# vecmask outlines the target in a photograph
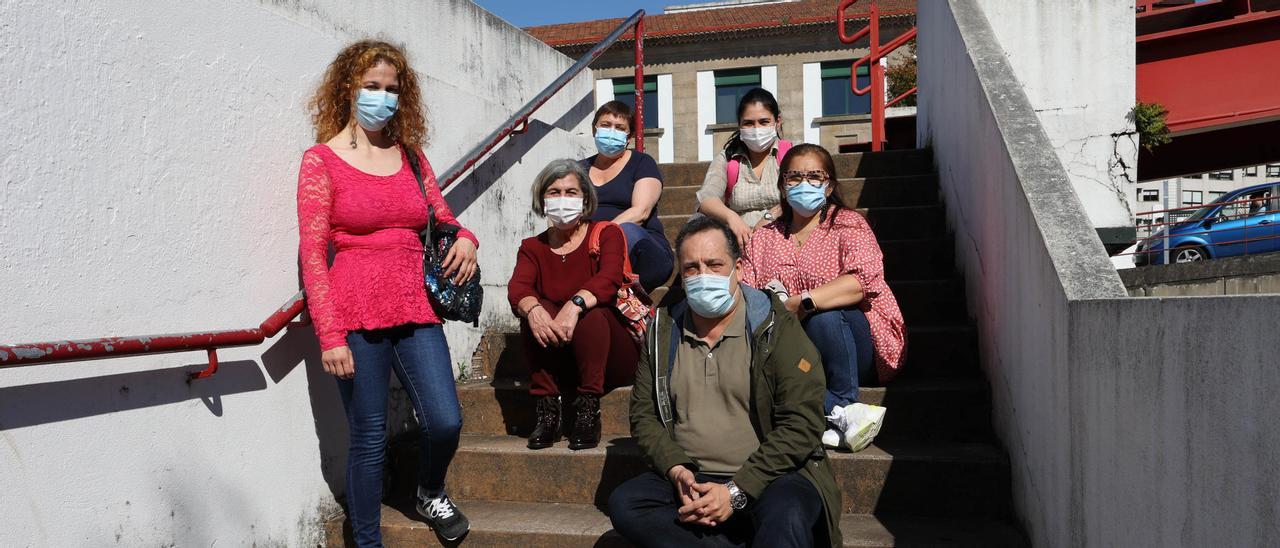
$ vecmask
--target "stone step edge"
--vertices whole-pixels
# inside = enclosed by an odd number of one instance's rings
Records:
[[[922,462],[978,464],[992,466],[1008,466],[1009,460],[1002,448],[994,442],[951,442],[939,443],[904,440],[890,440],[885,444],[873,443],[860,452],[834,451],[827,452],[831,460],[870,461],[880,460]],[[457,453],[490,453],[523,455],[529,458],[558,457],[566,456],[585,459],[626,457],[641,458],[641,453],[633,438],[625,435],[604,435],[598,447],[576,451],[570,450],[563,444],[540,450],[531,450],[526,447],[527,439],[519,436],[465,433],[461,435]]]
[[[472,529],[469,535],[477,541],[542,541],[548,543],[565,542],[583,546],[629,546],[616,532],[604,512],[594,505],[559,503],[532,503],[468,500],[457,500],[458,507],[469,517]],[[937,518],[890,515],[841,514],[840,525],[846,547],[890,547],[904,541],[913,545],[966,546],[1027,546],[1026,539],[1012,524],[994,520]],[[438,542],[436,535],[417,515],[409,500],[401,500],[382,505],[382,527],[385,539],[404,539],[408,543],[433,545]],[[331,547],[344,546],[345,515],[340,513],[325,521],[326,544]],[[532,544],[531,547],[558,544]]]

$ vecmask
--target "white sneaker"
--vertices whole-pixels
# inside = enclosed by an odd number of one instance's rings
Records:
[[[822,444],[831,448],[839,448],[840,444],[843,443],[843,436],[841,432],[833,429],[827,429],[822,436]]]

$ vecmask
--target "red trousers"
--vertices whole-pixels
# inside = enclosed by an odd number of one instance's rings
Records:
[[[629,332],[610,305],[602,305],[591,309],[577,322],[570,344],[562,347],[542,347],[533,336],[526,319],[521,321],[521,332],[527,359],[531,372],[531,396],[559,396],[564,392],[602,396],[606,389],[633,384],[638,357],[638,349]],[[539,300],[553,318],[558,313],[559,307],[545,300]]]

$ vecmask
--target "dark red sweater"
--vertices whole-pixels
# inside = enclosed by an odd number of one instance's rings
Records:
[[[556,255],[550,246],[547,231],[523,240],[518,251],[516,266],[508,285],[508,300],[514,311],[522,299],[529,296],[548,301],[558,306],[563,305],[579,290],[586,289],[595,296],[601,305],[612,305],[616,300],[616,295],[623,282],[623,265],[626,252],[626,241],[621,229],[615,225],[604,229],[600,236],[600,256],[598,260],[591,257],[589,251],[589,227],[588,235],[577,249],[565,256]]]

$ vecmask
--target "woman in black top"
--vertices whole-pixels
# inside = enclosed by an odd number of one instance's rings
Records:
[[[650,291],[666,283],[673,269],[674,257],[660,221],[657,206],[662,190],[662,177],[655,160],[647,154],[626,148],[630,139],[639,128],[635,127],[633,110],[624,102],[611,101],[598,108],[593,120],[593,130],[598,153],[582,161],[598,196],[598,208],[591,218],[596,221],[612,221],[620,225],[625,235],[632,269],[639,276],[641,284]]]

